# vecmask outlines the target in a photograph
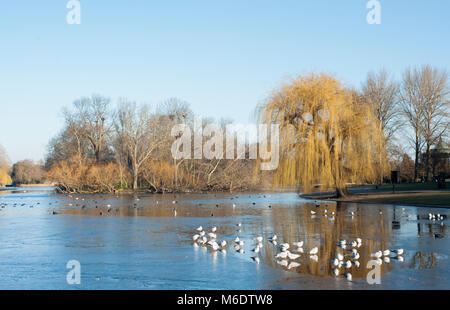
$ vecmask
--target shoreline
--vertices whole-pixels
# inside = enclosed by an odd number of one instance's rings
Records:
[[[400,191],[393,193],[394,192],[378,191],[374,190],[372,191],[367,191],[363,193],[353,193],[350,195],[342,198],[338,198],[333,194],[326,192],[299,195],[303,198],[312,200],[333,201],[338,202],[353,203],[376,204],[385,204],[399,206],[409,206],[433,208],[450,208],[450,190],[422,191]]]
[[[450,208],[450,190],[446,189],[442,190],[424,190],[398,191],[394,192],[387,190],[364,187],[349,188],[350,195],[342,198],[337,198],[334,192],[329,191],[304,194],[299,193],[299,197],[310,200],[332,201],[336,202],[393,205],[398,206],[408,206],[434,208]],[[253,193],[299,192],[292,188],[281,189],[261,188],[254,188],[252,189],[237,189],[233,191],[210,191],[194,190],[167,192],[153,192],[143,189],[135,191],[126,189],[117,191],[113,193],[60,193],[64,195],[80,195],[84,196],[101,195],[172,195],[195,194],[203,194],[226,193],[230,194],[247,193]],[[21,185],[14,187],[1,187],[0,191],[24,188],[22,189],[37,187],[53,187],[57,190],[55,186],[51,184],[32,184],[28,185]]]

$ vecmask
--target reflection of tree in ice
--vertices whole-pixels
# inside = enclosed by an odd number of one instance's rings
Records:
[[[428,269],[436,267],[437,263],[437,257],[435,253],[425,252],[416,252],[416,253],[412,259],[410,267],[416,269]]]

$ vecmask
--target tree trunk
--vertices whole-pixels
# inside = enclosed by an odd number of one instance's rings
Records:
[[[133,173],[133,190],[136,191],[138,187],[138,179],[137,174],[134,170]]]
[[[426,180],[427,182],[431,181],[431,176],[432,178],[431,171],[431,146],[428,142],[427,144],[426,155],[426,160],[425,164],[426,170]]]
[[[338,198],[342,198],[346,197],[350,195],[349,190],[348,192],[347,188],[343,188],[337,187],[336,190],[336,197]]]
[[[418,137],[416,137],[415,154],[414,172],[414,181],[415,183],[418,178],[418,169],[419,151],[419,146]]]
[[[175,182],[175,187],[177,190],[178,186],[178,166],[176,160],[174,160],[175,166],[175,176],[174,174]]]
[[[133,161],[132,168],[133,185],[133,189],[135,192],[138,188],[138,166],[134,159]]]

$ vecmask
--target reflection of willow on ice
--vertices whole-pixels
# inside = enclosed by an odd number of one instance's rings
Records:
[[[417,252],[414,256],[412,260],[411,265],[410,267],[416,269],[428,269],[436,267],[437,263],[437,258],[435,254],[436,253],[422,252]]]
[[[385,156],[381,129],[379,123],[373,115],[371,108],[352,90],[344,88],[338,80],[322,74],[298,78],[283,86],[272,94],[269,100],[260,109],[260,121],[280,124],[280,163],[279,168],[275,173],[275,185],[288,186],[302,184],[305,192],[310,192],[316,183],[321,189],[335,188],[338,197],[348,195],[346,188],[348,184],[372,182],[376,180],[378,173],[379,158]]]

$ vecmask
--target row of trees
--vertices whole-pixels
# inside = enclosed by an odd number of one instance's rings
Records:
[[[46,173],[43,166],[40,162],[36,163],[30,160],[25,160],[17,162],[11,166],[9,158],[5,149],[1,144],[0,147],[0,185],[2,186],[14,183],[17,184],[38,184],[44,182],[46,177]]]
[[[30,160],[23,160],[18,162],[17,162],[12,166],[12,170],[11,175],[12,179],[15,184],[39,184],[44,182],[46,178],[46,173],[43,166],[43,162],[34,162]]]
[[[253,164],[248,160],[202,159],[174,160],[171,153],[171,147],[176,138],[171,136],[171,130],[177,124],[193,125],[194,115],[187,103],[177,99],[171,99],[152,109],[149,105],[140,105],[122,98],[114,108],[110,99],[97,95],[88,98],[82,98],[74,102],[73,108],[64,110],[65,125],[63,129],[50,143],[45,165],[48,172],[47,177],[60,184],[61,190],[80,192],[86,191],[111,192],[119,189],[130,188],[134,190],[144,188],[157,192],[200,189],[209,190],[229,190],[240,188],[248,188],[261,183],[261,179],[256,177]],[[213,120],[204,120],[203,127]],[[227,122],[221,121],[223,127]]]
[[[265,103],[260,106],[260,120],[281,125],[281,167],[275,173],[275,182],[279,185],[305,185],[305,191],[310,191],[314,185],[324,188],[336,188],[338,196],[345,195],[348,183],[382,183],[392,169],[409,169],[410,163],[407,153],[400,145],[408,138],[415,153],[414,168],[414,180],[418,179],[421,157],[423,158],[425,173],[425,181],[430,181],[438,166],[445,173],[449,174],[448,165],[449,154],[442,150],[448,137],[449,121],[449,93],[448,72],[428,66],[405,70],[401,83],[393,80],[385,70],[375,73],[369,73],[360,90],[346,87],[336,79],[325,74],[315,74],[299,77],[290,81],[274,91]],[[436,158],[440,158],[441,165],[436,165]]]
[[[436,168],[440,166],[445,153],[446,145],[449,138],[449,117],[450,93],[448,72],[428,66],[406,69],[400,81],[393,80],[385,70],[377,73],[370,73],[363,84],[361,93],[365,101],[371,106],[375,116],[378,120],[383,131],[389,158],[393,158],[395,154],[400,152],[402,157],[407,157],[405,147],[400,146],[406,139],[414,154],[414,175],[413,180],[417,180],[422,169],[425,181],[431,181],[437,172]],[[446,169],[444,165],[441,169]]]
[[[280,166],[274,173],[260,173],[257,161],[237,159],[173,159],[171,149],[176,137],[172,136],[174,125],[185,124],[193,129],[194,115],[187,103],[178,99],[170,99],[158,106],[139,105],[126,99],[121,99],[114,106],[109,98],[98,95],[82,98],[63,110],[65,126],[50,142],[44,168],[48,180],[60,184],[61,190],[69,192],[111,192],[121,189],[146,189],[156,192],[184,190],[226,190],[275,185],[304,185],[304,191],[310,191],[313,187],[336,188],[339,195],[345,195],[349,183],[381,183],[389,177],[390,170],[398,168],[407,180],[417,180],[420,174],[428,181],[440,173],[449,173],[448,149],[449,109],[449,85],[447,72],[430,66],[406,69],[401,80],[396,82],[385,70],[369,73],[360,90],[345,86],[337,79],[325,74],[313,74],[296,78],[278,88],[259,106],[258,113],[260,122],[280,124]],[[20,183],[37,182],[45,177],[41,165],[26,161],[15,164],[12,169],[3,168],[0,155],[0,168]],[[410,159],[405,141],[409,141],[415,157]],[[221,120],[216,125],[223,129],[230,121]],[[203,120],[203,129],[214,120]],[[202,136],[203,144],[211,138]],[[246,158],[251,150],[247,145]]]

